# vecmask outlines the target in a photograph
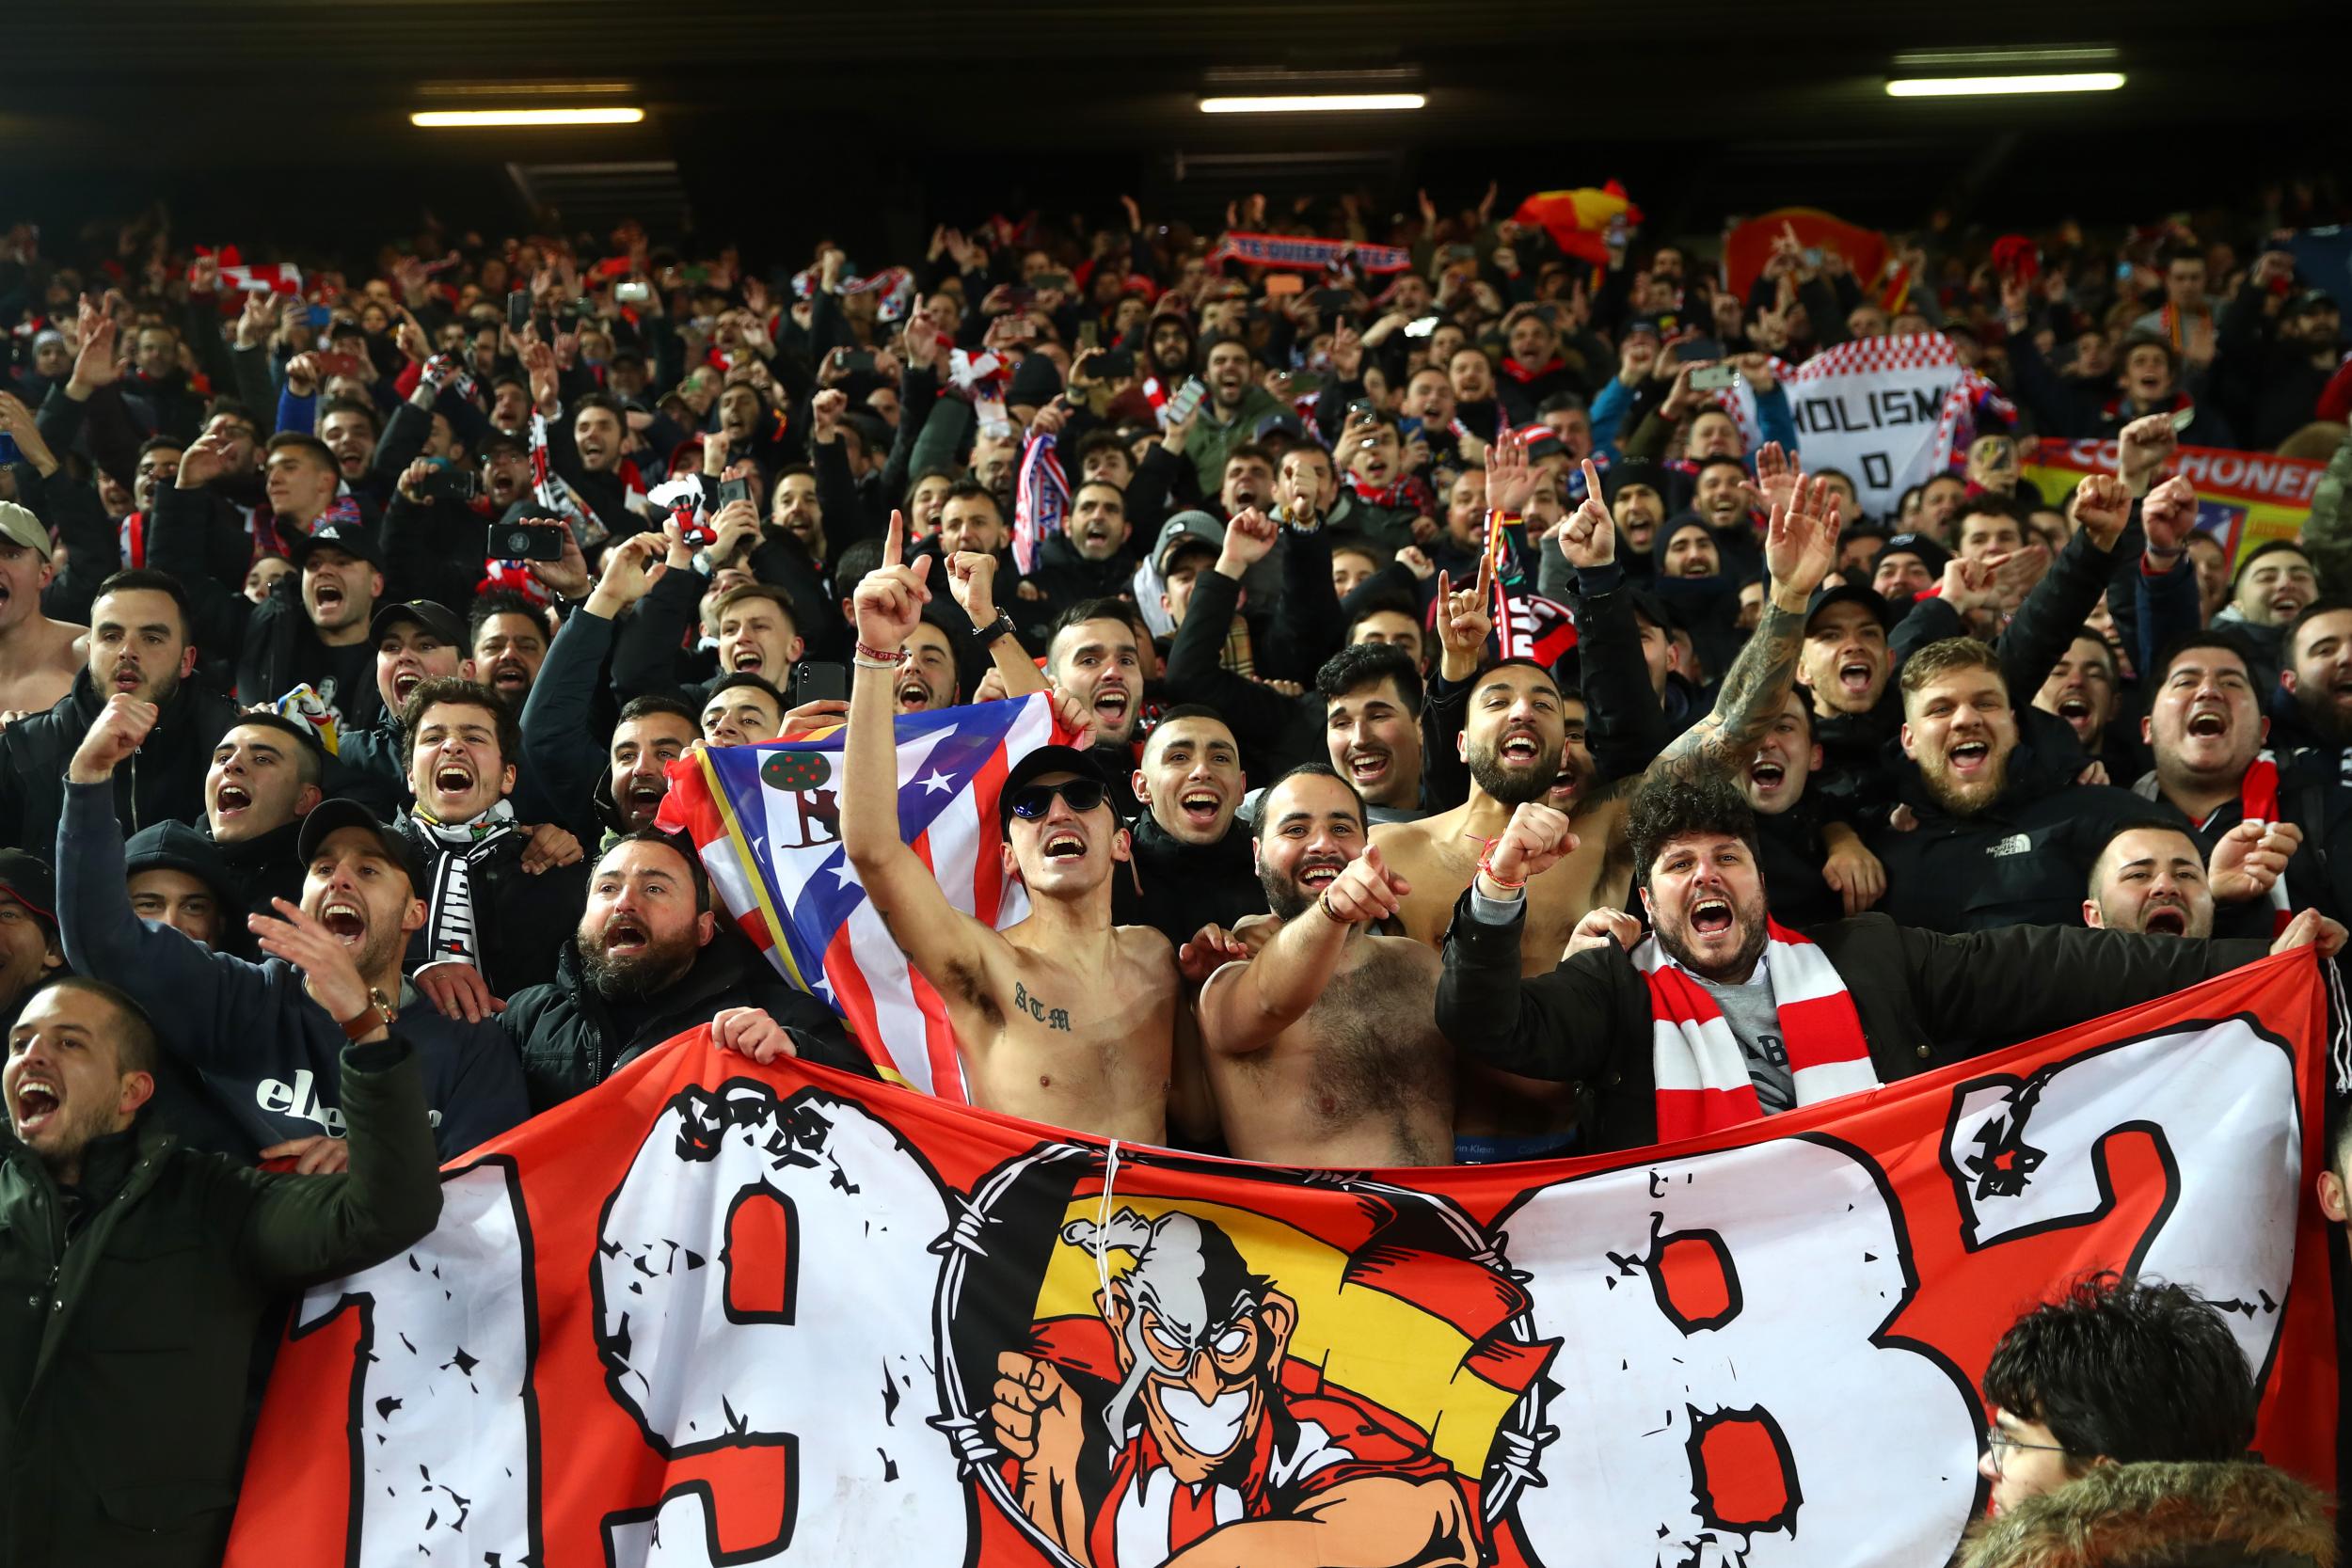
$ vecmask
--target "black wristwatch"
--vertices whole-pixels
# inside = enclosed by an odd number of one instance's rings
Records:
[[[1005,636],[1017,635],[1017,628],[1009,612],[1000,610],[996,618],[986,626],[974,629],[973,638],[975,645],[985,649]]]

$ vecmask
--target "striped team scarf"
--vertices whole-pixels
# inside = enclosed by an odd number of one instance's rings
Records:
[[[2242,778],[2240,795],[2241,824],[2248,821],[2274,823],[2280,819],[2280,769],[2273,752],[2265,750],[2259,752]],[[2266,897],[2272,911],[2272,934],[2281,933],[2295,916],[2286,874],[2283,870],[2271,885]],[[2133,793],[2150,800],[2161,800],[2160,786],[2153,769],[2135,785]],[[2210,816],[2197,826],[2201,832],[2213,820]]]
[[[1057,451],[1057,437],[1049,432],[1034,431],[1028,436],[1018,464],[1015,490],[1014,521],[1011,546],[1018,569],[1025,577],[1035,570],[1038,553],[1045,538],[1062,531],[1073,494]]]
[[[1664,954],[1653,934],[1636,947],[1631,959],[1646,979],[1651,992],[1657,1129],[1661,1143],[1690,1137],[1758,1119],[1763,1114],[1737,1037],[1706,987]],[[1879,1085],[1851,993],[1836,969],[1812,942],[1769,919],[1766,962],[1800,1107]]]

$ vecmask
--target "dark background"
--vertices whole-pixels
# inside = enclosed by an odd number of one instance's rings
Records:
[[[2260,211],[2265,187],[2302,178],[2332,193],[2347,145],[2344,4],[2219,7],[2165,0],[1922,5],[1911,1],[1517,6],[1465,0],[1309,5],[1281,0],[856,6],[562,0],[135,0],[13,8],[1,44],[11,90],[0,107],[0,222],[39,221],[54,255],[87,225],[167,199],[178,241],[363,257],[428,209],[452,226],[511,233],[550,205],[576,230],[636,213],[660,236],[739,242],[753,260],[799,264],[820,234],[839,237],[867,265],[919,252],[931,224],[1040,210],[1108,223],[1121,191],[1138,196],[1150,216],[1215,230],[1232,197],[1362,191],[1377,213],[1410,213],[1418,186],[1453,209],[1500,181],[1504,213],[1530,190],[1622,180],[1659,234],[1714,235],[1725,214],[1808,203],[1870,226],[1907,230],[1943,207],[1963,230],[2147,221],[2169,212]],[[2043,98],[1897,102],[1882,87],[1906,49],[2111,45],[2130,83],[2119,92]],[[411,108],[464,105],[450,86],[595,80],[623,90],[576,99],[643,105],[644,125],[590,130],[424,131],[406,123]],[[1198,102],[1216,71],[1326,71],[1324,86],[1423,90],[1428,108],[1388,115],[1204,117]]]

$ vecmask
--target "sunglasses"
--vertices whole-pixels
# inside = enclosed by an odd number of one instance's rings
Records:
[[[1010,797],[1010,809],[1013,815],[1025,820],[1038,820],[1047,816],[1057,796],[1064,800],[1074,813],[1085,814],[1103,804],[1105,798],[1105,788],[1100,782],[1073,778],[1057,784],[1035,784],[1024,786]]]

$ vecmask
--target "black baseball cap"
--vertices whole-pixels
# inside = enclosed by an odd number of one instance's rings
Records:
[[[409,879],[412,896],[426,897],[430,883],[414,845],[392,825],[380,819],[373,809],[357,800],[342,798],[324,801],[304,817],[297,838],[297,856],[306,868],[326,837],[345,828],[359,828],[373,834],[387,858],[403,868]]]
[[[240,908],[244,901],[236,879],[213,840],[188,824],[168,820],[151,825],[132,836],[123,846],[126,877],[152,869],[167,869],[185,873],[210,887],[227,911]]]
[[[1940,578],[1951,559],[1951,551],[1925,533],[1908,531],[1891,535],[1874,555],[1871,563],[1874,575],[1890,556],[1904,554],[1916,556],[1931,576]]]
[[[50,864],[40,858],[16,848],[0,849],[0,893],[15,900],[53,931],[56,928],[55,878]]]
[[[1280,436],[1295,441],[1306,439],[1303,426],[1295,414],[1286,410],[1279,410],[1263,416],[1257,422],[1253,431],[1253,439],[1262,442],[1273,436]]]
[[[1870,587],[1835,578],[1817,590],[1808,600],[1805,614],[1806,626],[1822,610],[1836,603],[1849,602],[1863,606],[1878,620],[1882,626],[1890,629],[1894,623],[1893,610],[1886,600]]]
[[[377,609],[370,621],[371,640],[380,640],[393,626],[411,621],[453,647],[464,648],[467,644],[465,625],[452,610],[437,602],[422,599],[392,603]]]
[[[1050,744],[1033,749],[1009,769],[997,796],[997,813],[1001,832],[1009,825],[1013,800],[1024,787],[1049,774],[1067,773],[1102,784],[1115,821],[1123,823],[1128,815],[1126,797],[1131,798],[1132,790],[1127,781],[1109,778],[1094,755],[1069,746]]]
[[[310,534],[283,535],[287,556],[298,569],[310,553],[322,546],[335,547],[381,570],[385,564],[384,556],[373,530],[362,524],[344,521],[323,523]]]

